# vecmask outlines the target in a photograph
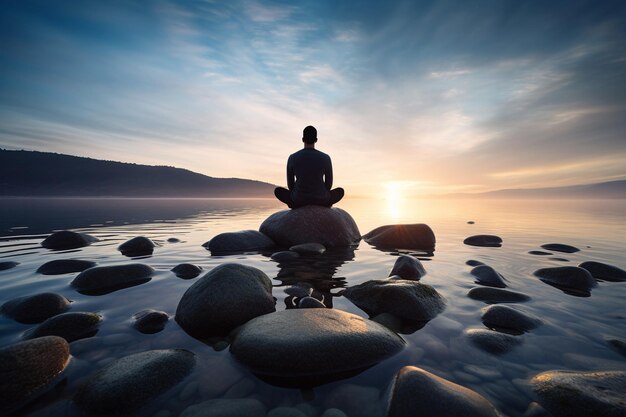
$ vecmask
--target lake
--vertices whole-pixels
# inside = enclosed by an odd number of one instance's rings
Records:
[[[626,200],[491,200],[403,199],[397,196],[379,200],[347,199],[337,205],[352,214],[362,234],[385,224],[426,223],[434,230],[437,242],[433,256],[415,253],[428,273],[421,281],[434,287],[447,301],[446,309],[423,327],[401,335],[408,345],[400,353],[354,376],[308,389],[277,387],[258,378],[234,360],[225,344],[210,346],[186,334],[172,318],[183,292],[198,279],[180,280],[169,270],[181,263],[193,263],[207,271],[223,263],[235,262],[259,268],[272,279],[277,311],[293,306],[293,298],[284,291],[298,281],[292,277],[309,274],[307,281],[331,298],[333,307],[367,318],[367,314],[339,294],[342,288],[387,277],[399,253],[378,250],[363,242],[352,252],[327,256],[317,276],[311,277],[311,264],[286,270],[266,254],[248,253],[214,257],[201,245],[221,232],[256,229],[267,216],[283,208],[274,200],[164,199],[3,199],[0,208],[0,261],[20,262],[17,267],[0,272],[0,304],[14,298],[42,292],[57,292],[74,301],[69,311],[97,312],[104,318],[96,335],[71,343],[72,360],[58,386],[22,410],[22,415],[79,415],[70,401],[77,388],[96,371],[118,358],[150,349],[185,348],[197,354],[197,365],[190,376],[136,412],[140,416],[177,416],[188,406],[213,398],[256,398],[269,410],[278,407],[296,407],[311,417],[322,415],[327,408],[339,408],[350,417],[384,416],[387,388],[397,370],[406,365],[416,366],[482,394],[506,416],[522,416],[535,397],[527,379],[546,370],[626,370],[626,359],[608,345],[606,338],[626,338],[626,282],[600,282],[589,297],[573,296],[543,282],[532,274],[539,268],[580,264],[591,259],[626,269]],[[521,344],[502,356],[488,353],[468,342],[465,330],[482,327],[481,310],[487,304],[467,297],[468,290],[477,286],[465,261],[472,259],[487,263],[506,278],[509,289],[529,295],[530,301],[514,306],[542,321],[540,326],[519,336]],[[68,285],[77,273],[44,276],[35,271],[46,261],[69,258],[95,261],[100,266],[137,262],[148,264],[158,271],[148,283],[98,296],[82,295]],[[53,230],[83,231],[100,239],[92,245],[69,251],[49,251],[39,244]],[[144,309],[163,310],[172,316],[162,332],[142,335],[132,327],[132,315]],[[146,236],[160,245],[151,256],[131,260],[116,250],[119,244],[135,236]],[[23,333],[31,327],[0,316],[0,347],[20,341]],[[493,234],[502,237],[502,247],[465,246],[463,239],[475,234]],[[581,251],[540,256],[528,253],[547,243],[561,243],[575,246]]]

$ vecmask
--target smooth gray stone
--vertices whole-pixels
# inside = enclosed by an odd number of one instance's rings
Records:
[[[299,258],[300,254],[296,252],[292,251],[278,251],[280,252],[276,252],[271,255],[271,259],[279,262],[282,261],[287,261]]]
[[[433,251],[436,243],[436,239],[433,231],[427,224],[397,224],[395,225],[388,225],[377,227],[363,236],[363,239],[369,244],[378,248],[389,249],[408,249]]]
[[[146,237],[142,236],[138,236],[131,239],[125,242],[118,247],[118,250],[124,255],[130,257],[149,255],[153,253],[154,249],[157,245],[150,239]]]
[[[324,375],[360,369],[373,365],[393,355],[403,348],[405,343],[397,334],[374,322],[340,310],[320,309],[300,309],[284,310],[255,318],[241,327],[231,345],[231,352],[235,358],[254,372],[265,375],[284,376],[301,376]]]
[[[49,318],[36,327],[28,330],[24,334],[24,339],[33,339],[44,336],[56,336],[64,338],[68,342],[90,337],[96,334],[103,317],[95,313],[81,312],[71,312],[57,315]]]
[[[421,262],[417,259],[411,256],[400,255],[396,260],[392,269],[389,276],[397,276],[402,279],[419,281],[418,280],[425,275],[426,275],[426,271]]]
[[[626,372],[620,371],[585,372],[548,371],[539,374],[532,378],[530,382],[533,389],[539,398],[539,403],[555,417],[585,417],[592,416],[615,417],[626,417]]]
[[[501,288],[507,287],[504,277],[496,271],[491,267],[487,265],[480,265],[473,268],[470,273],[476,278],[477,283],[484,285]]]
[[[467,245],[483,247],[502,247],[502,240],[499,236],[491,235],[474,235],[464,239],[463,243]]]
[[[190,279],[195,278],[204,270],[200,267],[192,264],[187,263],[183,263],[178,265],[171,269],[178,278],[185,279]]]
[[[466,265],[474,267],[476,266],[485,265],[484,263],[477,260],[468,260],[467,262],[466,260]]]
[[[166,350],[153,350],[130,355],[117,360],[106,366],[89,379],[85,384],[79,387],[74,397],[74,402],[86,412],[96,414],[121,414],[136,410],[152,399],[183,380],[191,371],[195,364],[195,356],[192,352],[182,349],[168,349]]]
[[[320,301],[315,298],[308,296],[300,299],[298,303],[298,308],[326,308],[326,306]]]
[[[565,253],[574,253],[580,251],[580,249],[576,248],[576,247],[564,244],[556,243],[548,243],[550,244],[545,244],[541,245],[542,248],[551,251],[555,251]]]
[[[352,217],[345,211],[339,208],[330,208],[319,206],[306,206],[295,209],[279,211],[268,217],[261,225],[259,230],[268,236],[280,246],[289,247],[300,244],[313,242],[321,244],[327,248],[332,247],[344,247],[356,245],[362,239],[359,230]]]
[[[96,266],[95,262],[83,260],[65,259],[61,260],[55,260],[47,262],[39,267],[36,272],[46,275],[56,275],[69,273],[76,272],[81,272],[89,268]]]
[[[297,253],[303,256],[310,255],[320,255],[324,253],[326,249],[323,244],[315,243],[304,243],[296,245],[290,247],[289,250]]]
[[[626,271],[617,267],[607,264],[599,262],[593,261],[587,261],[582,263],[578,266],[588,271],[595,279],[599,279],[604,281],[617,282],[622,282],[626,281]]]
[[[251,398],[243,399],[213,399],[187,407],[178,417],[266,417],[265,406],[259,400]]]
[[[508,290],[486,287],[474,287],[468,293],[468,297],[491,304],[498,303],[511,303],[524,302],[530,300],[530,297],[524,294]]]
[[[169,315],[163,311],[149,310],[140,311],[132,316],[135,320],[133,327],[143,334],[153,334],[162,331],[166,325],[169,319]]]
[[[13,268],[20,264],[18,262],[10,261],[6,261],[4,262],[0,262],[0,271],[8,270]]]
[[[500,417],[500,413],[489,401],[476,392],[414,366],[404,366],[396,375],[392,384],[390,406],[386,417],[439,417],[443,416],[450,417]]]
[[[266,274],[257,268],[233,263],[227,263],[214,268],[189,287],[180,300],[176,312],[176,320],[185,331],[193,336],[199,337],[223,335],[237,327],[258,316],[275,311],[275,301],[272,295],[272,284]]]
[[[53,316],[63,313],[69,309],[71,301],[60,294],[48,292],[30,296],[20,297],[6,302],[0,308],[1,313],[11,318],[20,323],[27,324],[31,324],[40,323]]]
[[[541,324],[540,320],[523,313],[511,307],[504,305],[492,305],[481,309],[482,315],[481,320],[487,327],[499,329],[507,329],[522,333],[535,328]]]
[[[149,281],[154,271],[153,267],[143,264],[128,264],[124,265],[93,267],[82,272],[71,282],[71,286],[77,289],[78,292],[88,295],[102,295],[122,289],[142,284]]]
[[[445,309],[445,299],[431,286],[408,280],[373,280],[345,289],[343,295],[357,306],[372,316],[387,312],[403,319],[415,321],[426,321],[432,319]]]
[[[68,343],[63,338],[52,336],[47,336],[10,345],[0,349],[0,399],[0,415],[8,415],[33,399],[51,387],[69,363],[70,351]]]
[[[263,233],[253,230],[244,230],[244,231],[220,233],[207,242],[201,245],[213,253],[232,253],[252,251],[262,251],[271,249],[276,246],[275,242],[269,237]]]
[[[94,242],[98,242],[98,239],[88,234],[69,231],[60,231],[53,233],[41,242],[41,246],[48,249],[57,250],[62,250],[73,249],[87,246]]]
[[[570,266],[559,267],[543,268],[534,272],[534,275],[538,277],[544,282],[560,289],[569,294],[576,295],[589,296],[592,288],[596,287],[597,283],[591,274],[583,268]]]
[[[492,354],[499,355],[509,352],[515,347],[522,344],[522,338],[486,329],[466,329],[465,334],[472,344],[481,349]]]

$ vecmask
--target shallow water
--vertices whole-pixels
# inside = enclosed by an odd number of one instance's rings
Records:
[[[312,266],[305,263],[287,268],[259,253],[214,257],[200,245],[220,232],[254,229],[281,205],[273,200],[229,200],[4,199],[0,209],[0,261],[17,261],[18,267],[0,272],[0,304],[16,297],[47,291],[59,292],[74,301],[69,311],[88,311],[103,314],[104,320],[96,336],[71,343],[73,359],[61,384],[24,410],[23,415],[76,415],[77,410],[67,401],[90,374],[117,358],[145,350],[176,347],[189,349],[197,355],[197,367],[188,378],[140,410],[137,415],[150,416],[167,409],[173,417],[190,405],[212,398],[258,398],[270,409],[279,406],[299,406],[317,416],[330,407],[342,408],[350,417],[383,415],[386,390],[393,376],[403,365],[415,365],[483,394],[507,416],[521,416],[534,398],[526,380],[544,370],[626,370],[626,360],[607,345],[605,336],[626,338],[626,283],[600,282],[589,297],[574,297],[543,283],[532,275],[537,268],[577,264],[590,259],[626,268],[626,200],[594,201],[378,200],[348,200],[337,205],[351,213],[363,234],[380,225],[399,223],[428,223],[438,237],[434,256],[419,255],[428,273],[421,281],[435,287],[447,300],[446,310],[414,333],[401,335],[408,343],[402,352],[356,376],[306,390],[275,387],[257,378],[234,361],[227,349],[218,350],[189,336],[171,319],[163,331],[146,336],[131,328],[133,313],[150,308],[173,314],[184,291],[198,279],[179,280],[169,269],[183,262],[196,264],[207,270],[226,262],[237,262],[262,269],[273,281],[278,311],[287,308],[292,301],[284,291],[287,286],[306,279],[332,299],[333,307],[367,317],[365,313],[337,293],[340,288],[387,277],[398,253],[378,251],[362,241],[356,250],[329,254]],[[524,344],[498,357],[470,345],[462,332],[468,328],[481,328],[480,311],[486,304],[466,297],[468,290],[476,285],[465,262],[475,258],[497,269],[508,281],[509,289],[530,295],[531,300],[515,306],[542,319],[543,325],[521,336]],[[96,261],[100,266],[134,262],[116,250],[119,244],[135,236],[146,236],[160,244],[152,256],[138,259],[158,270],[150,282],[101,296],[80,295],[68,285],[76,273],[44,277],[34,271],[43,263],[55,259],[82,259]],[[39,244],[49,232],[64,229],[86,232],[101,240],[85,248],[61,252],[44,249]],[[16,342],[30,326],[19,324],[3,316],[0,320],[0,347]],[[496,234],[505,241],[499,249],[463,245],[463,238],[475,234]],[[545,243],[565,243],[582,249],[572,254],[553,252],[553,257],[528,254]],[[179,238],[180,243],[167,243],[169,237]]]

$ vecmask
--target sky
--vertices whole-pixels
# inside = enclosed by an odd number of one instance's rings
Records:
[[[217,1],[113,0],[56,1],[6,0],[0,11],[0,148],[46,151],[119,161],[180,167],[215,177],[251,178],[284,186],[286,157],[301,147],[302,128],[311,124],[319,130],[317,148],[332,155],[335,185],[344,187],[348,195],[374,195],[388,188],[405,194],[475,192],[507,188],[549,187],[626,179],[626,4],[623,0],[359,1],[325,0],[298,1],[236,0]]]

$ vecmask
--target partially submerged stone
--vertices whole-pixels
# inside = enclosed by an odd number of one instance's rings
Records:
[[[565,253],[574,253],[580,251],[580,249],[576,247],[570,245],[557,243],[548,243],[550,244],[545,244],[541,245],[542,248],[551,251],[555,251]]]
[[[151,280],[154,269],[148,265],[142,264],[126,264],[124,265],[94,267],[81,272],[70,284],[79,292],[88,295],[102,295],[122,289],[142,284]]]
[[[163,330],[169,319],[169,315],[165,312],[148,309],[139,312],[133,315],[134,320],[133,327],[140,332],[146,334],[153,334]]]
[[[118,247],[118,250],[124,255],[130,257],[134,257],[150,255],[153,253],[154,249],[157,245],[150,239],[144,236],[139,236],[131,239],[125,242]]]
[[[48,292],[16,298],[6,302],[0,307],[0,311],[5,315],[20,323],[29,324],[40,323],[49,318],[67,311],[71,301],[62,295],[55,293]]]
[[[465,334],[472,344],[481,349],[492,354],[499,355],[509,352],[515,347],[523,343],[520,337],[485,329],[466,329]]]
[[[502,247],[502,240],[499,236],[493,235],[473,235],[465,239],[463,243],[467,245],[483,247]]]
[[[396,260],[392,269],[389,276],[397,276],[402,279],[419,281],[418,280],[422,277],[427,274],[426,273],[425,269],[419,260],[411,256],[400,255]]]
[[[197,277],[202,271],[202,267],[187,263],[183,263],[178,265],[171,269],[178,278],[185,279],[192,279]]]
[[[88,234],[69,231],[60,231],[53,233],[41,242],[41,246],[48,249],[57,250],[62,250],[73,249],[87,246],[94,242],[98,241],[98,239]]]
[[[269,237],[262,233],[255,230],[244,230],[244,231],[220,233],[207,242],[202,245],[214,254],[223,254],[246,252],[252,252],[270,250],[276,246],[275,242]]]
[[[377,227],[363,236],[364,240],[371,245],[383,249],[406,249],[421,250],[430,252],[434,251],[436,242],[434,233],[428,225],[424,224],[398,224],[396,225],[388,225]]]
[[[323,244],[315,243],[304,243],[296,245],[290,247],[289,250],[297,253],[304,256],[309,255],[320,255],[324,253],[326,249]]]
[[[300,254],[296,252],[292,251],[288,250],[290,251],[282,251],[276,252],[271,255],[271,259],[278,262],[289,261],[300,258]]]
[[[70,312],[57,315],[46,320],[35,328],[27,330],[24,334],[24,339],[32,339],[44,336],[56,336],[64,338],[68,343],[77,340],[93,336],[98,332],[99,325],[103,317],[95,313],[77,312]]]
[[[584,296],[589,296],[592,288],[597,287],[597,283],[591,274],[585,269],[578,267],[565,266],[559,267],[543,268],[535,271],[534,275],[538,277],[544,282],[558,288],[571,295]]]
[[[605,281],[616,282],[622,282],[626,281],[626,271],[615,266],[599,262],[593,261],[586,261],[577,266],[586,270],[596,279]]]
[[[493,287],[504,288],[507,286],[504,277],[494,269],[487,265],[480,265],[473,268],[470,273],[476,278],[476,282],[480,284]]]
[[[513,291],[503,289],[487,287],[474,287],[468,293],[468,297],[491,304],[498,303],[513,303],[524,302],[530,300],[529,296],[525,294]]]
[[[3,261],[5,262],[0,262],[0,271],[8,270],[13,268],[20,264],[18,262],[10,261]]]
[[[36,272],[46,275],[57,275],[75,272],[81,272],[89,268],[96,266],[96,263],[92,261],[71,259],[63,259],[59,260],[53,260],[45,263],[38,268]]]
[[[492,305],[482,309],[481,312],[482,313],[481,320],[486,327],[497,329],[503,329],[519,333],[523,333],[535,328],[541,324],[540,320],[524,313],[514,308],[504,305]]]

